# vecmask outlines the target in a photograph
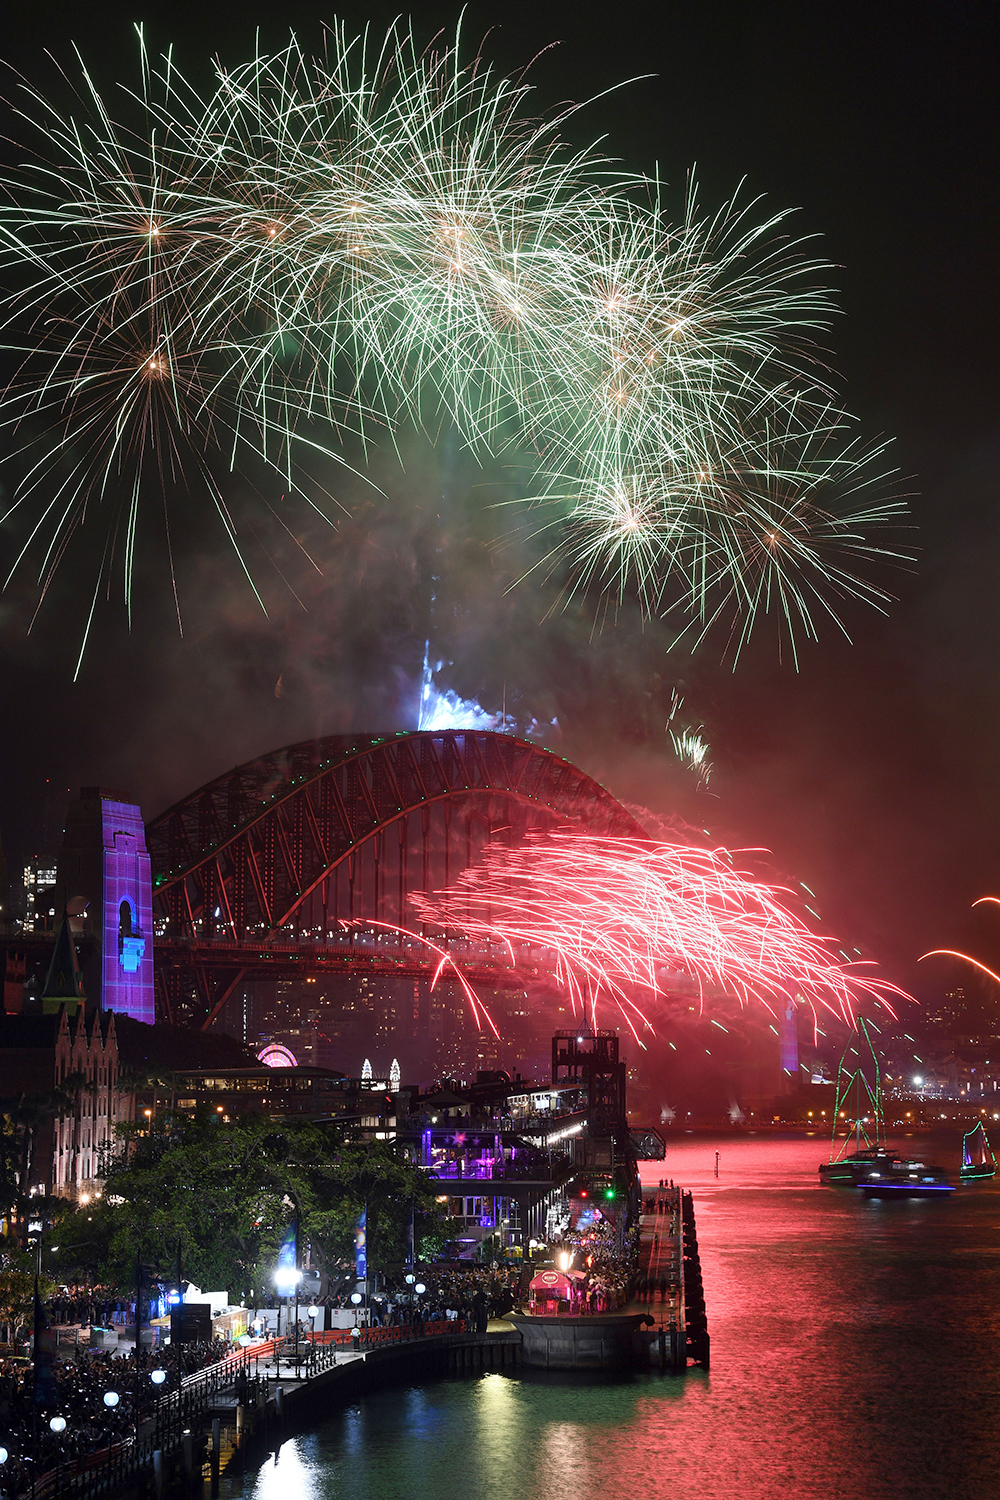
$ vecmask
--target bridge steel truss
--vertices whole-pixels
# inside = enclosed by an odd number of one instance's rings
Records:
[[[373,956],[344,951],[343,940],[348,924],[391,922],[407,925],[408,893],[448,884],[491,837],[518,837],[528,829],[582,824],[592,832],[643,837],[644,830],[609,793],[571,763],[538,746],[492,731],[457,729],[403,733],[374,739],[333,736],[293,745],[233,769],[178,803],[149,824],[145,836],[152,857],[158,1012],[163,1019],[209,1026],[242,980],[370,964]],[[424,973],[433,962],[429,952],[397,959]]]

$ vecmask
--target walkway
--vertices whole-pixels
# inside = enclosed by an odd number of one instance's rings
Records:
[[[685,1326],[681,1193],[679,1187],[670,1187],[643,1194],[643,1211],[640,1218],[640,1257],[639,1287],[627,1310],[645,1313],[653,1318],[658,1329],[683,1330]]]

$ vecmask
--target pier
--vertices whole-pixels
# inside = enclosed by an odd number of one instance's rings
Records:
[[[645,1195],[641,1206],[639,1272],[633,1295],[624,1307],[604,1314],[545,1317],[519,1312],[491,1320],[481,1333],[460,1321],[361,1329],[356,1339],[348,1329],[302,1334],[296,1360],[290,1340],[262,1342],[184,1379],[179,1389],[166,1393],[132,1440],[37,1478],[34,1500],[93,1500],[110,1496],[147,1500],[217,1493],[222,1472],[238,1472],[284,1440],[286,1434],[372,1391],[401,1382],[533,1368],[572,1371],[620,1371],[655,1368],[681,1372],[692,1364],[708,1367],[709,1343],[692,1197],[676,1186]]]
[[[650,1363],[677,1370],[684,1370],[691,1363],[707,1369],[709,1362],[709,1340],[692,1194],[672,1185],[644,1195],[640,1224],[640,1269],[634,1306],[642,1306],[653,1322],[653,1332],[646,1335],[650,1345]]]

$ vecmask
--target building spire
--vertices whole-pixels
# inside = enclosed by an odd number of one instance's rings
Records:
[[[68,915],[64,913],[58,931],[52,957],[42,992],[42,1013],[58,1013],[60,1007],[65,1006],[70,1014],[74,1014],[85,1002],[86,997],[79,963],[70,928]]]

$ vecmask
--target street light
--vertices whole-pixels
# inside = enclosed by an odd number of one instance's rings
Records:
[[[62,1416],[55,1416],[50,1419],[49,1424],[50,1430],[56,1434],[60,1434],[65,1431],[67,1424],[66,1418]]]
[[[113,1390],[109,1390],[104,1393],[103,1398],[103,1403],[109,1408],[113,1409],[119,1404],[120,1398],[119,1393]]]
[[[298,1355],[298,1321],[297,1310],[298,1288],[302,1273],[295,1267],[285,1266],[278,1269],[274,1274],[274,1283],[279,1296],[290,1299],[294,1293],[296,1300],[295,1329],[295,1343],[294,1354],[297,1363]],[[276,1355],[279,1361],[278,1367],[280,1371],[280,1355]],[[280,1323],[280,1307],[279,1309],[279,1325]]]
[[[161,1369],[154,1369],[151,1373],[150,1377],[153,1384],[160,1387],[167,1379],[167,1374],[165,1370]]]

